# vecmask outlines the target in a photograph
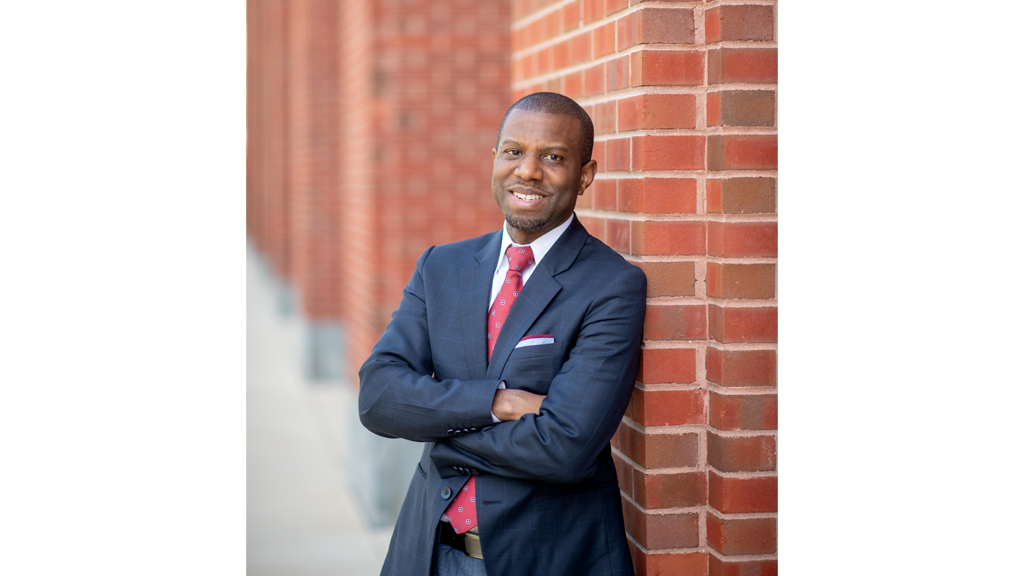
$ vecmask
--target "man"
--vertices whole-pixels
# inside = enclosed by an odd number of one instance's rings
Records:
[[[506,219],[503,230],[465,241],[428,248],[420,258],[397,311],[360,371],[359,407],[362,424],[376,434],[426,443],[393,533],[382,574],[404,576],[436,574],[545,575],[634,574],[623,528],[620,496],[609,444],[629,400],[637,372],[647,283],[643,272],[586,232],[573,213],[576,200],[594,180],[593,125],[586,112],[570,99],[552,92],[526,95],[510,108],[502,122],[493,156],[492,192]]]

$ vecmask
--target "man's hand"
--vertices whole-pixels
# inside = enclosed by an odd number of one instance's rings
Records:
[[[498,389],[495,394],[492,405],[492,412],[500,421],[515,421],[527,414],[531,413],[539,415],[542,402],[547,396],[532,393],[524,390],[508,389]]]

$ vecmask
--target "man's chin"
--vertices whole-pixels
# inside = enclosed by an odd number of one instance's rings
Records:
[[[511,215],[506,215],[506,222],[513,228],[520,231],[530,233],[540,230],[547,225],[547,221],[539,218],[527,218]]]

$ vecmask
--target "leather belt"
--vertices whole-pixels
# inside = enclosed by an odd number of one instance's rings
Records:
[[[474,532],[476,528],[462,534],[457,534],[454,530],[449,522],[441,521],[440,532],[440,542],[460,551],[471,557],[479,559],[483,559],[482,549],[479,534]]]

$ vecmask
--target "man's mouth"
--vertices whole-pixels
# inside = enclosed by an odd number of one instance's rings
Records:
[[[529,201],[534,200],[538,200],[542,198],[542,195],[529,193],[512,190],[512,194],[516,197],[520,199]]]

